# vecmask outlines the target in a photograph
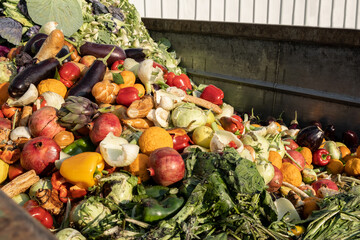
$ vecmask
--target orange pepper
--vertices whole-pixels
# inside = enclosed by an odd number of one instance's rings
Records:
[[[134,86],[139,92],[139,94],[138,94],[141,99],[145,94],[145,88],[142,84],[136,83],[138,84],[134,84],[133,88]]]
[[[124,83],[119,85],[121,89],[124,88],[129,87],[133,87],[135,83],[136,79],[136,77],[134,73],[130,71],[125,70],[120,73],[121,77],[122,75],[123,81]]]

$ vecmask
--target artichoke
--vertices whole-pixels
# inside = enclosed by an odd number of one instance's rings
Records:
[[[95,103],[84,97],[78,96],[69,96],[62,105],[57,114],[59,119],[58,120],[59,124],[69,130],[75,131],[85,126],[92,121],[92,120],[98,112],[98,105]]]

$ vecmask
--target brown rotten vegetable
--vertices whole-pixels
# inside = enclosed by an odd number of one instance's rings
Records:
[[[64,46],[64,35],[62,31],[57,29],[54,29],[50,34],[42,45],[39,51],[34,58],[38,60],[36,61],[39,62],[50,58],[54,58]]]

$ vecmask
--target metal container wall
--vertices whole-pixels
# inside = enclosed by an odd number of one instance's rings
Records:
[[[286,124],[290,123],[296,110],[301,127],[307,125],[313,120],[319,120],[324,128],[329,124],[335,124],[339,139],[343,131],[349,129],[360,133],[360,99],[359,95],[360,83],[360,32],[355,30],[326,29],[282,26],[208,22],[155,19],[142,19],[155,41],[164,37],[170,40],[173,49],[181,59],[181,66],[185,67],[195,83],[215,84],[225,91],[225,102],[234,106],[238,112],[250,112],[253,107],[255,114],[265,119],[269,116],[279,117],[281,113]]]

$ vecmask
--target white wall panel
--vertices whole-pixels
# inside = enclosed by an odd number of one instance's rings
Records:
[[[360,12],[359,10],[360,0],[128,0],[136,6],[142,17],[159,18],[180,19],[210,21],[220,21],[235,22],[269,24],[275,24],[305,26],[331,28],[339,28],[360,29]]]

